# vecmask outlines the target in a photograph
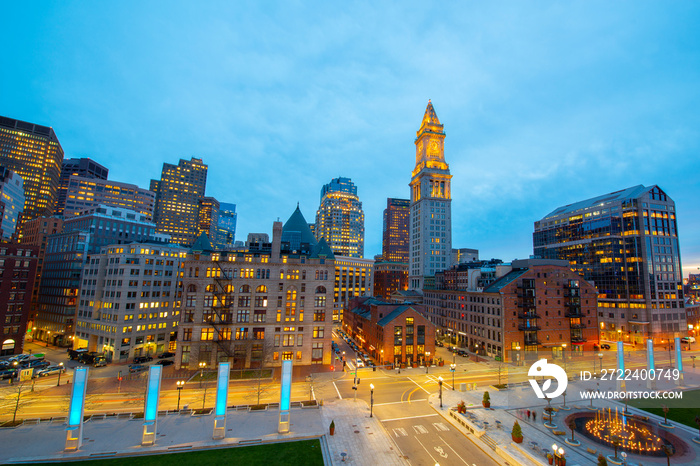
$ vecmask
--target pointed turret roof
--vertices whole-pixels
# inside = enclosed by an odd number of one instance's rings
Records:
[[[430,99],[429,99],[423,119],[421,124],[428,124],[441,125]]]
[[[213,252],[213,248],[211,243],[206,233],[202,232],[190,249],[190,252],[197,253],[206,253]]]
[[[431,133],[440,135],[444,136],[443,126],[440,122],[435,111],[431,101],[429,100],[428,104],[425,111],[419,130],[417,132],[417,138],[420,138],[421,134],[426,133]]]
[[[317,241],[310,229],[309,225],[300,210],[299,205],[297,205],[296,209],[284,225],[282,230],[283,240],[284,242],[285,233],[292,234],[297,232],[300,236],[300,243],[307,243],[312,246],[317,246]]]
[[[325,238],[321,238],[320,240],[314,249],[311,258],[317,258],[324,255],[327,259],[335,259],[334,255],[330,247],[326,241]]]

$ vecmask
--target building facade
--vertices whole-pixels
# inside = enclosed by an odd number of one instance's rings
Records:
[[[66,188],[63,214],[66,218],[77,215],[82,211],[101,205],[122,208],[136,212],[145,217],[147,221],[152,222],[155,205],[155,193],[132,184],[94,178],[87,178],[73,175],[68,178]]]
[[[383,260],[388,262],[405,263],[409,263],[409,231],[410,209],[410,200],[406,199],[387,198],[387,206],[383,214],[383,225],[382,254]]]
[[[160,180],[151,180],[150,190],[156,193],[156,203],[154,218],[159,233],[170,235],[172,242],[190,246],[198,236],[199,210],[199,200],[205,195],[206,181],[208,168],[201,159],[192,157],[190,161],[181,159],[177,165],[164,163]]]
[[[146,242],[167,243],[168,237],[157,234],[155,224],[147,221],[145,216],[129,210],[105,206],[99,206],[64,221],[62,233],[51,235],[48,239],[43,265],[38,301],[37,317],[35,325],[37,329],[37,338],[62,346],[72,345],[71,338],[75,330],[75,318],[78,306],[82,271],[90,255],[98,253],[103,246],[136,242]]]
[[[416,149],[416,161],[411,180],[410,215],[409,288],[419,290],[423,288],[426,276],[433,276],[436,272],[448,268],[451,264],[452,247],[451,226],[451,175],[444,156],[444,145],[445,133],[432,105],[429,101],[415,141]]]
[[[38,217],[51,215],[54,211],[64,153],[56,135],[52,128],[0,116],[0,165],[16,172],[24,181],[25,204],[22,221]]]
[[[35,278],[37,262],[37,248],[16,243],[0,242],[0,341],[2,345],[0,349],[0,356],[22,353],[27,326],[31,310],[31,293]]]
[[[342,315],[344,310],[347,309],[351,300],[356,297],[371,296],[374,291],[374,260],[370,259],[363,259],[352,257],[334,255],[335,263],[334,301],[333,318],[333,322],[342,322]]]
[[[186,250],[182,246],[153,243],[132,243],[125,245],[116,244],[101,248],[99,253],[90,255],[82,270],[76,321],[74,346],[105,354],[108,360],[125,361],[136,356],[153,355],[167,351],[175,351],[180,308],[178,294],[178,286],[182,263],[186,257]]]
[[[419,312],[420,306],[408,304],[389,304],[378,299],[371,298],[355,298],[350,305],[350,310],[343,315],[343,329],[359,342],[362,348],[380,365],[390,364],[397,367],[407,365],[433,363],[435,355],[435,326]]]
[[[639,185],[557,208],[535,224],[535,231],[533,236],[534,252],[537,257],[568,260],[572,267],[587,280],[594,282],[598,290],[598,318],[603,339],[642,343],[649,337],[655,341],[687,335],[687,327],[682,287],[681,262],[674,201],[658,186],[646,187]]]
[[[332,295],[334,264],[332,253],[324,240],[313,246],[311,251],[290,250],[287,242],[282,241],[284,229],[288,224],[292,228],[298,225],[290,218],[284,228],[280,222],[274,222],[271,252],[232,251],[213,251],[207,237],[201,236],[193,246],[184,264],[183,294],[176,360],[176,367],[196,369],[201,361],[212,367],[223,361],[231,362],[233,368],[276,367],[284,360],[293,360],[295,365],[331,364],[332,318]],[[311,231],[304,231],[303,236],[309,236]]]
[[[408,263],[401,263],[381,261],[374,264],[374,290],[373,295],[379,297],[388,302],[391,298],[392,292],[408,290]]]
[[[321,193],[320,205],[316,215],[316,220],[313,232],[317,240],[325,239],[335,255],[360,258],[364,257],[364,214],[361,203],[357,194],[357,188],[352,182],[350,178],[344,178],[340,177],[323,186]]]
[[[5,241],[11,240],[15,234],[19,219],[25,205],[25,198],[22,178],[14,172],[4,167],[0,166],[0,238]]]
[[[88,158],[75,158],[71,159],[64,159],[62,165],[59,186],[57,192],[57,198],[55,210],[55,215],[63,215],[66,203],[68,187],[71,176],[78,176],[83,178],[107,180],[108,176],[108,169]]]
[[[235,246],[236,229],[237,221],[236,204],[228,203],[220,203],[217,233],[218,237],[218,245],[224,249],[228,250],[232,250]]]
[[[534,360],[543,357],[561,357],[563,351],[577,355],[593,350],[599,342],[597,326],[597,291],[592,284],[584,280],[570,268],[567,261],[534,259],[513,261],[509,267],[501,269],[503,273],[481,291],[468,291],[460,288],[425,290],[424,302],[427,315],[436,325],[440,335],[451,344],[467,348],[474,353],[491,356],[503,361]]]

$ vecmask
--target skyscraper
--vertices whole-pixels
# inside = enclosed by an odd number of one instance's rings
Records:
[[[383,260],[390,262],[408,263],[409,259],[408,249],[409,237],[408,231],[410,212],[410,200],[404,199],[387,198],[387,207],[384,211],[383,218],[383,231],[382,252]]]
[[[415,141],[416,149],[416,164],[412,174],[410,185],[411,189],[410,226],[409,288],[416,290],[423,288],[425,278],[449,267],[452,253],[451,222],[451,177],[449,167],[444,158],[444,143],[445,133],[432,105],[429,101]]]
[[[65,217],[76,216],[78,212],[101,205],[124,208],[135,211],[147,217],[148,221],[152,221],[155,204],[155,193],[132,184],[94,178],[88,178],[73,175],[69,177],[65,192],[64,207],[62,211]]]
[[[364,216],[362,205],[357,194],[357,189],[350,178],[338,177],[322,187],[320,205],[316,215],[314,234],[317,240],[324,238],[335,255],[363,258],[364,253]]]
[[[198,228],[198,236],[204,233],[208,236],[211,242],[214,243],[216,239],[220,205],[219,201],[212,197],[203,197],[199,199]]]
[[[52,128],[0,116],[0,164],[20,175],[24,181],[25,201],[25,208],[22,216],[23,220],[50,215],[54,212],[56,197],[64,154],[61,146]]]
[[[533,239],[535,255],[544,258],[566,259],[586,280],[593,281],[598,291],[598,318],[602,339],[642,343],[649,337],[660,343],[663,339],[688,335],[682,287],[681,263],[676,222],[675,203],[656,185],[649,187],[639,185],[557,208],[535,224]]]
[[[4,240],[10,240],[15,233],[16,228],[20,215],[24,208],[25,202],[25,198],[22,178],[15,172],[4,167],[0,166],[0,237]]]
[[[236,204],[222,202],[219,207],[218,230],[218,238],[219,244],[222,249],[232,249],[234,246],[235,240],[237,219]]]
[[[83,178],[107,180],[108,174],[108,169],[88,158],[75,158],[73,159],[67,159],[63,160],[55,210],[55,215],[63,215],[67,197],[67,192],[71,176],[79,176]]]
[[[172,242],[184,245],[191,245],[197,237],[199,216],[199,200],[204,197],[208,167],[199,159],[193,157],[190,161],[181,159],[178,165],[164,163],[160,180],[151,180],[150,190],[156,192],[156,206],[154,214],[154,220],[157,225],[157,231],[171,236]]]

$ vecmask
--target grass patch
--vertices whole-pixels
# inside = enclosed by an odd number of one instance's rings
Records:
[[[700,407],[700,390],[693,390],[689,391],[683,391],[683,399],[653,400],[649,399],[635,400],[630,400],[628,405],[642,409],[652,414],[657,415],[663,418],[664,416],[662,405],[667,405],[669,409],[667,414],[667,418],[693,428],[699,428],[695,421],[695,417],[699,412],[697,408]]]
[[[183,453],[174,453],[113,459],[100,459],[88,461],[72,462],[61,462],[62,465],[71,465],[80,466],[88,462],[108,466],[127,464],[131,466],[174,465],[200,465],[204,466],[222,464],[271,465],[294,465],[323,466],[323,461],[320,440],[309,440],[230,448],[199,451]],[[38,465],[47,465],[56,463],[38,463]]]

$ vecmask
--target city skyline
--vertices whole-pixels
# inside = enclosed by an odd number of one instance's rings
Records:
[[[534,14],[524,5],[441,8],[438,16],[430,5],[414,4],[379,11],[370,6],[304,8],[280,4],[275,10],[227,7],[177,5],[153,28],[153,18],[160,18],[157,5],[144,5],[136,17],[123,8],[103,5],[88,11],[75,2],[58,5],[8,5],[4,31],[9,41],[27,45],[8,52],[15,71],[0,76],[0,115],[53,127],[68,158],[88,157],[110,168],[110,179],[147,187],[149,178],[157,178],[163,163],[199,156],[211,167],[206,195],[238,204],[240,239],[250,232],[269,232],[270,221],[286,215],[298,200],[307,215],[316,210],[318,190],[328,179],[340,176],[354,179],[366,215],[365,258],[381,253],[382,213],[387,197],[407,198],[414,155],[414,131],[428,99],[432,99],[447,135],[445,151],[453,176],[453,247],[479,249],[483,258],[497,257],[507,261],[532,255],[532,224],[558,206],[637,185],[658,185],[676,201],[683,276],[700,268],[700,218],[695,199],[699,188],[697,156],[698,52],[692,48],[698,5],[607,6],[603,15],[599,3],[564,9],[553,3]],[[31,58],[22,50],[36,50]]]

